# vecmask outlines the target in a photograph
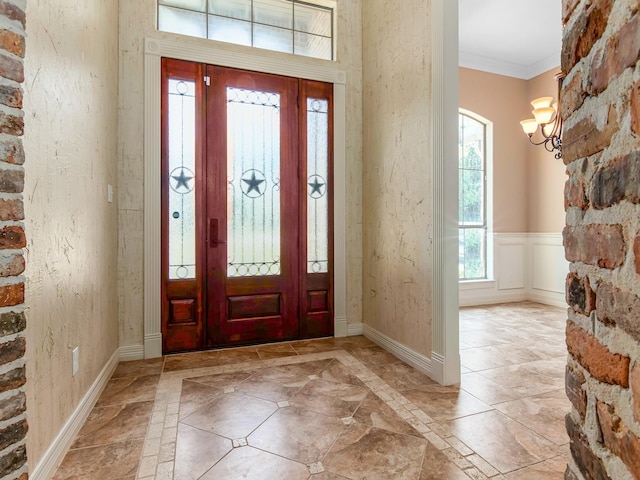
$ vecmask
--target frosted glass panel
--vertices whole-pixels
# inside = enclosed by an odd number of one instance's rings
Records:
[[[328,127],[329,123],[328,114],[328,100],[307,98],[307,182],[308,186],[307,209],[307,273],[321,273],[328,272],[328,261],[329,257],[328,242],[329,233],[328,226],[328,160],[329,144]]]
[[[209,0],[209,13],[212,14],[238,19],[247,20],[251,20],[251,0]]]
[[[293,32],[289,30],[261,25],[254,24],[254,46],[260,48],[289,53],[293,53]]]
[[[294,29],[298,31],[329,37],[331,36],[332,25],[331,12],[325,8],[319,8],[307,5],[294,4]]]
[[[170,79],[168,83],[169,154],[168,165],[168,188],[169,270],[169,279],[194,279],[196,274],[195,213],[195,82]]]
[[[209,16],[209,39],[227,42],[242,45],[251,46],[251,23],[246,21],[214,16]]]
[[[333,60],[333,18],[334,12],[333,8],[312,5],[296,0],[158,0],[158,30],[242,45],[324,59]]]
[[[293,21],[293,3],[287,0],[253,0],[253,21],[257,23],[292,29]]]
[[[159,0],[159,4],[162,5],[172,6],[180,8],[202,12],[206,12],[206,0]]]
[[[206,14],[194,12],[163,6],[159,6],[158,11],[158,29],[163,31],[204,38],[207,38],[206,29]]]
[[[295,32],[295,42],[294,53],[300,55],[301,55],[330,60],[332,59],[332,42],[330,38],[322,37],[299,32]]]
[[[281,241],[280,236],[280,94],[227,87],[227,168],[228,182],[227,211],[228,225],[227,243],[228,259],[228,277],[275,275],[280,274]]]

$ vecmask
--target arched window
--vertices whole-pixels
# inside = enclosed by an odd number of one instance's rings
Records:
[[[487,173],[488,161],[490,122],[475,114],[461,109],[459,116],[459,280],[480,280],[489,278],[488,250],[491,212],[488,207],[488,177]]]

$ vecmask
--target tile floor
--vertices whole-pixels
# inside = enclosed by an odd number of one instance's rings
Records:
[[[448,480],[470,479],[562,480],[568,453],[568,440],[564,428],[564,416],[570,407],[564,393],[565,348],[564,343],[565,310],[527,302],[460,310],[462,384],[444,388],[361,336],[297,342],[168,356],[158,360],[121,362],[53,479],[145,480],[150,479],[202,480],[249,479],[305,480],[384,479]]]

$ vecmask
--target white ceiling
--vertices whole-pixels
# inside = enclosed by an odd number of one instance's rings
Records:
[[[465,67],[525,79],[529,79],[558,66],[560,61],[562,25],[561,20],[561,0],[459,0],[459,65]]]

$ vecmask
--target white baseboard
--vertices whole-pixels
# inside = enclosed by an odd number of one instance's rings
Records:
[[[539,303],[558,307],[563,308],[567,307],[566,297],[564,293],[553,292],[542,290],[532,289],[528,296],[527,300]]]
[[[144,345],[130,345],[128,346],[121,346],[119,349],[119,361],[125,361],[140,360],[144,359]]]
[[[334,337],[346,337],[348,334],[347,320],[346,317],[335,317],[334,322]]]
[[[49,480],[54,474],[56,469],[62,461],[75,437],[86,420],[107,383],[118,365],[119,357],[119,349],[116,349],[101,371],[98,376],[80,402],[34,469],[28,477],[32,480]]]
[[[354,323],[352,324],[348,324],[347,329],[347,336],[354,336],[363,335],[363,324],[361,323]]]
[[[413,367],[431,377],[431,359],[413,350],[367,325],[363,323],[363,334],[368,338],[378,345]]]
[[[459,306],[462,307],[488,305],[492,305],[504,303],[521,302],[529,299],[529,295],[525,292],[520,290],[515,292],[497,292],[487,295],[460,295]]]

